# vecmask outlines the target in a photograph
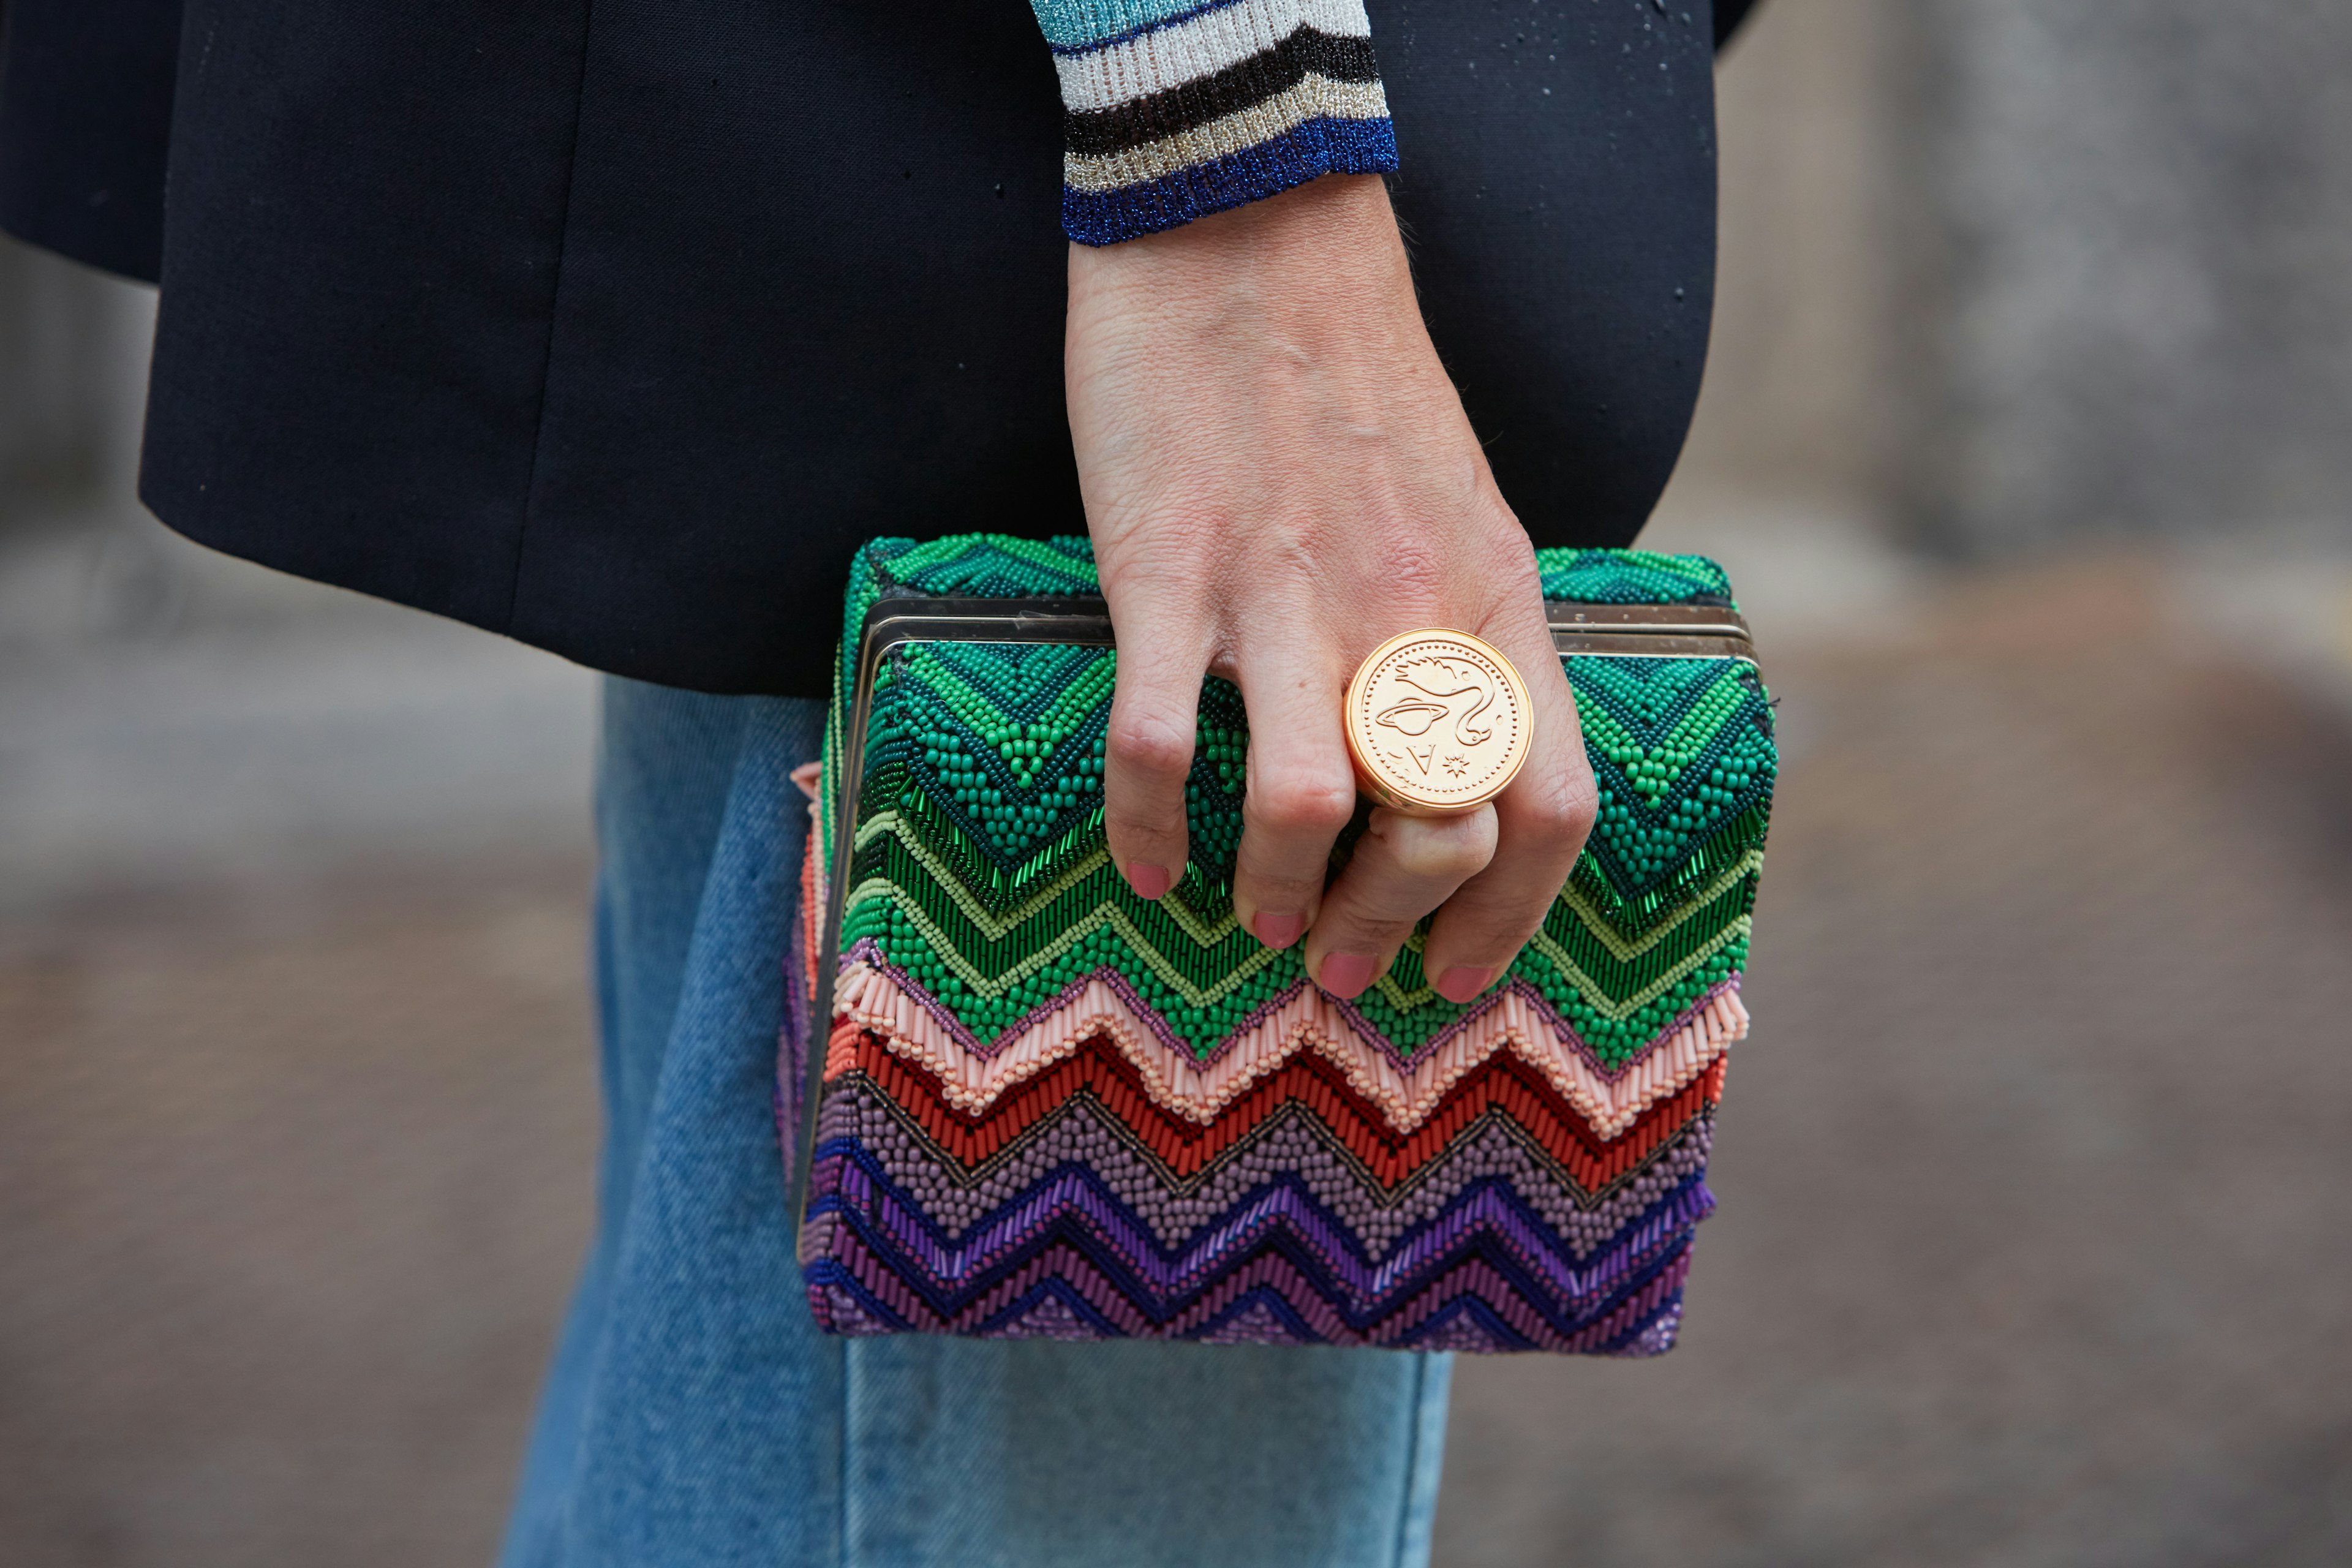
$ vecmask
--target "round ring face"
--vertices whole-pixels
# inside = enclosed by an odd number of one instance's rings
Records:
[[[1393,637],[1369,656],[1349,684],[1345,718],[1349,744],[1363,792],[1380,805],[1415,814],[1445,815],[1472,810],[1498,794],[1515,775],[1530,748],[1533,717],[1528,694],[1516,669],[1499,651],[1467,633],[1426,628]]]

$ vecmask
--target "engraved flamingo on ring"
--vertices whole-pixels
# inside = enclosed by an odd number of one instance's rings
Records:
[[[1427,735],[1442,721],[1452,717],[1454,740],[1467,752],[1493,738],[1493,727],[1475,722],[1494,703],[1497,693],[1490,676],[1468,661],[1438,655],[1401,661],[1392,670],[1395,679],[1419,694],[1391,704],[1372,716],[1373,723],[1415,740]],[[1423,776],[1429,774],[1437,742],[1418,747],[1408,743],[1404,749]],[[1448,755],[1443,765],[1448,774],[1458,779],[1467,771],[1467,756]],[[1475,700],[1457,709],[1463,699],[1475,697]]]

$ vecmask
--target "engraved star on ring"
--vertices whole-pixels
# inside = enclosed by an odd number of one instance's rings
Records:
[[[1365,658],[1348,685],[1344,714],[1347,739],[1360,789],[1375,803],[1411,815],[1444,816],[1466,813],[1491,800],[1509,784],[1528,753],[1534,726],[1531,701],[1517,671],[1500,651],[1469,633],[1426,627],[1391,637]]]

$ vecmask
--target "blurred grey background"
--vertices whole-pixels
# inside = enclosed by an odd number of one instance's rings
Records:
[[[2352,1551],[2352,8],[2315,0],[2067,5],[2053,0],[1769,0],[1722,68],[1723,241],[1715,351],[1693,444],[1647,542],[1718,554],[1743,589],[1781,706],[1786,764],[1748,993],[1759,1023],[1733,1073],[1683,1349],[1656,1364],[1467,1361],[1460,1367],[1437,1552],[1444,1565],[2339,1563]],[[587,1225],[597,1116],[583,963],[593,678],[497,638],[209,555],[166,534],[131,499],[151,296],[0,240],[0,1561],[45,1567],[480,1563],[492,1549],[535,1384]]]

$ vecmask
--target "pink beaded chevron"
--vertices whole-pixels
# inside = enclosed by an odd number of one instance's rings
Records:
[[[1541,1072],[1603,1139],[1623,1131],[1651,1104],[1683,1089],[1747,1031],[1748,1018],[1732,979],[1613,1075],[1601,1074],[1557,1017],[1520,990],[1501,990],[1406,1062],[1388,1042],[1361,1028],[1360,1017],[1309,985],[1296,987],[1202,1059],[1168,1042],[1115,974],[1097,974],[1073,987],[1018,1033],[1000,1037],[982,1053],[968,1045],[969,1036],[943,1022],[937,1001],[908,986],[902,974],[869,961],[852,961],[835,983],[835,1020],[863,1027],[940,1079],[948,1101],[976,1115],[1091,1038],[1108,1037],[1134,1063],[1151,1098],[1176,1115],[1207,1123],[1264,1076],[1302,1051],[1323,1055],[1402,1132],[1413,1130],[1456,1083],[1497,1053],[1513,1052]]]

